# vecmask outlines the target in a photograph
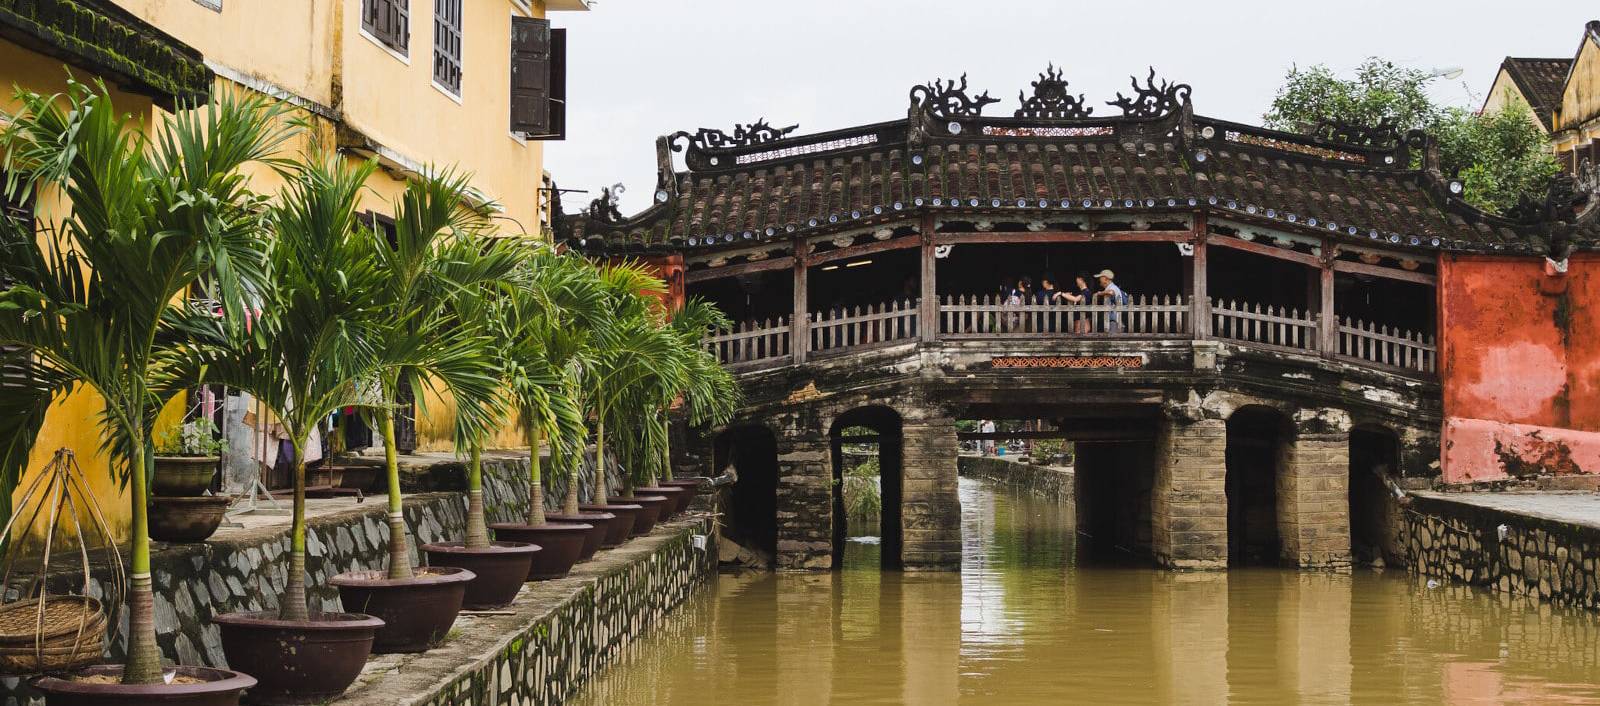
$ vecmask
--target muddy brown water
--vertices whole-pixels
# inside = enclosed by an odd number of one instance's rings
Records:
[[[1213,573],[1173,573],[1139,565],[1080,560],[1077,555],[1070,507],[962,478],[964,561],[960,574],[880,573],[874,544],[851,542],[843,571],[820,574],[723,574],[600,674],[573,702],[582,706],[712,704],[1041,704],[1082,703],[1394,704],[1600,703],[1600,618],[1460,586],[1436,585],[1402,571],[1331,573],[1260,569]]]

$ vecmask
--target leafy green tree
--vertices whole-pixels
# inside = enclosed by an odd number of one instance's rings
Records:
[[[0,345],[17,349],[0,359],[9,372],[0,401],[0,493],[8,501],[52,401],[81,387],[93,390],[105,401],[99,424],[116,473],[130,488],[131,534],[128,653],[122,681],[132,684],[158,683],[162,678],[155,629],[147,510],[153,424],[164,403],[199,380],[192,369],[174,363],[194,338],[215,326],[240,327],[247,319],[247,294],[264,288],[271,268],[265,253],[263,198],[250,190],[242,168],[251,163],[279,166],[274,154],[290,133],[280,119],[282,108],[262,100],[221,93],[204,110],[183,110],[165,119],[154,140],[146,139],[132,115],[117,112],[106,90],[70,81],[66,95],[45,96],[20,90],[14,94],[22,109],[0,117],[9,195],[47,194],[71,201],[70,212],[53,222],[25,223],[0,217],[0,284]],[[209,306],[185,301],[197,291],[220,305],[226,316],[218,320]]]
[[[1524,113],[1526,105],[1483,115],[1457,107],[1437,105],[1425,91],[1435,77],[1429,72],[1411,69],[1374,57],[1360,64],[1353,78],[1345,80],[1323,65],[1291,68],[1263,120],[1267,127],[1308,134],[1319,122],[1327,120],[1366,126],[1391,125],[1402,134],[1413,129],[1425,130],[1438,141],[1441,172],[1462,179],[1464,200],[1486,211],[1503,214],[1523,200],[1542,201],[1551,179],[1559,169],[1546,136]]]

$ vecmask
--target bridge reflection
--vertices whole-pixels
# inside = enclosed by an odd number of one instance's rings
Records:
[[[968,703],[1573,703],[1600,700],[1597,617],[1460,587],[1427,588],[1422,581],[1399,572],[1301,572],[1264,569],[1207,573],[1172,573],[1132,566],[1079,563],[1070,506],[994,492],[977,481],[962,480],[964,559],[962,574],[909,574],[862,569],[822,574],[758,574],[727,576],[625,661],[608,669],[579,703],[945,704]],[[871,553],[873,546],[852,543],[851,550]],[[851,566],[875,565],[865,557]]]

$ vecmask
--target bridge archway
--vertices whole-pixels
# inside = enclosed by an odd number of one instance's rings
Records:
[[[777,501],[778,473],[776,437],[770,429],[757,423],[730,427],[718,434],[713,443],[714,467],[719,473],[731,467],[739,479],[729,490],[731,502],[725,503],[723,526],[726,539],[757,555],[755,564],[774,565],[777,546]]]
[[[1225,488],[1227,503],[1228,566],[1277,565],[1284,554],[1280,517],[1280,485],[1284,479],[1293,437],[1292,423],[1286,415],[1274,408],[1251,404],[1234,411],[1226,421]]]
[[[1359,564],[1371,564],[1381,559],[1386,562],[1396,559],[1393,549],[1395,542],[1388,528],[1397,527],[1398,523],[1392,515],[1399,508],[1391,501],[1386,480],[1398,477],[1401,447],[1399,437],[1394,431],[1380,425],[1358,425],[1351,430],[1349,440],[1349,477],[1348,489],[1351,560]]]
[[[842,568],[845,562],[845,546],[851,534],[845,500],[845,475],[849,469],[845,451],[847,445],[869,444],[876,447],[879,470],[881,508],[877,530],[880,546],[880,567],[897,570],[902,564],[902,539],[903,419],[893,409],[882,406],[867,406],[852,409],[838,416],[829,428],[832,469],[833,545],[834,568]]]

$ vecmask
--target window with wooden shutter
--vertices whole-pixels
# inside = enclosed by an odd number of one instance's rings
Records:
[[[362,29],[386,46],[395,51],[405,55],[408,51],[409,35],[409,0],[362,0]]]
[[[462,25],[463,0],[435,0],[434,35],[434,54],[433,79],[440,86],[459,96],[461,92],[462,64]]]
[[[530,18],[513,18],[511,50],[511,131],[532,139],[565,139],[565,67],[566,37],[564,29],[551,29],[548,20]]]

